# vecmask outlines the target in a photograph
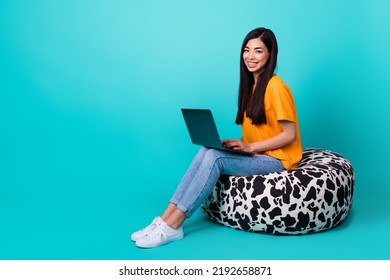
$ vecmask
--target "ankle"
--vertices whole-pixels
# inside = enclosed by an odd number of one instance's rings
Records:
[[[177,229],[181,227],[182,227],[183,222],[173,222],[171,223],[166,223],[167,225],[168,226],[172,229]]]
[[[187,218],[187,216],[181,210],[177,209],[166,219],[164,219],[165,223],[170,227],[173,229],[177,229],[181,227]]]

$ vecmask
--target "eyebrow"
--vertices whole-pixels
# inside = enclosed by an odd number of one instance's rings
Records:
[[[255,47],[254,50],[262,50],[265,48],[259,47]],[[249,47],[245,46],[244,50],[245,49],[249,49]]]

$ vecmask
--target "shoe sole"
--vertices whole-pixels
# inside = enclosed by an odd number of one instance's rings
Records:
[[[147,245],[143,245],[137,244],[137,241],[135,244],[137,247],[145,249],[149,249],[159,247],[170,243],[176,241],[180,240],[184,238],[184,234],[182,235],[180,235],[176,237],[174,237],[168,241],[165,242],[157,245],[152,246]]]

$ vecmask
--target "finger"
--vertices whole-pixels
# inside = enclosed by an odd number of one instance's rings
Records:
[[[227,147],[235,149],[241,145],[239,145],[240,143],[236,141],[231,141],[225,145],[227,146]]]

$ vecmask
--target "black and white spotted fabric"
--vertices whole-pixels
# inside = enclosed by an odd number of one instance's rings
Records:
[[[258,175],[246,177],[230,176],[225,175],[220,178],[214,190],[205,201],[201,207],[204,213],[214,221],[227,226],[245,231],[262,232],[273,234],[305,234],[323,231],[334,227],[341,223],[349,214],[352,204],[354,189],[354,173],[353,168],[349,161],[337,153],[321,149],[305,148],[303,152],[303,156],[297,168],[263,175]]]

